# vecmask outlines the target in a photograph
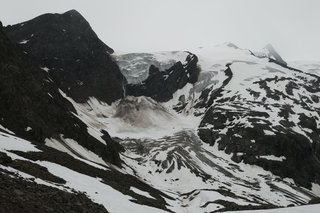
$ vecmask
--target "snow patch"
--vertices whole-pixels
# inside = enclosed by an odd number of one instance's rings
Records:
[[[50,69],[49,68],[45,66],[46,67],[40,67],[40,69],[45,70],[43,71],[48,72]]]
[[[155,198],[151,196],[148,192],[143,191],[134,187],[130,187],[130,190],[137,194],[144,196],[148,198],[155,199]]]
[[[268,130],[264,130],[264,134],[267,135],[277,135],[273,132]]]
[[[286,160],[286,157],[284,156],[276,157],[278,156],[270,155],[262,155],[264,156],[259,156],[260,159],[263,159],[275,161],[282,161]]]
[[[30,41],[25,39],[21,41],[20,40],[19,44],[25,44],[29,42]]]
[[[13,134],[11,135],[15,135],[15,133],[6,128],[0,124],[0,129],[1,129],[7,132],[8,133]]]
[[[42,151],[38,149],[30,142],[25,140],[8,134],[0,132],[0,150],[6,150],[11,151],[9,150],[28,152],[39,152]]]
[[[58,140],[57,140],[53,138],[48,139],[50,138],[45,139],[45,145],[51,147],[60,151],[68,153],[70,155],[79,159],[78,155],[79,156],[85,160],[87,161],[91,161],[101,165],[108,165],[102,159],[102,158],[78,144],[75,140],[67,138],[64,138],[63,135],[60,135],[60,139]]]

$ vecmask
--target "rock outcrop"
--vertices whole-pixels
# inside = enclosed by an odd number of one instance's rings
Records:
[[[177,61],[173,66],[166,70],[162,71],[157,67],[153,65],[150,66],[148,78],[142,82],[138,84],[128,84],[126,87],[126,94],[134,96],[145,96],[150,97],[155,100],[159,102],[165,102],[171,99],[174,92],[175,92],[179,89],[181,89],[188,83],[195,83],[198,79],[200,69],[197,65],[198,59],[196,55],[189,53],[184,63]]]

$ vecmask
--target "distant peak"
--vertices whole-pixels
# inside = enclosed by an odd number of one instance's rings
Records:
[[[224,44],[227,46],[230,47],[237,49],[239,49],[237,48],[239,47],[234,44],[230,42],[228,42]]]
[[[268,44],[263,48],[269,51],[270,52],[277,53],[278,54],[274,47],[270,44]]]
[[[282,58],[280,55],[271,44],[267,44],[261,51],[254,52],[254,55],[261,58],[266,57],[267,57],[274,60],[279,63],[283,65],[287,65],[287,64]]]

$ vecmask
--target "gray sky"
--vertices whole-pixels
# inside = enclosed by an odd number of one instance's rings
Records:
[[[87,19],[100,38],[108,45],[117,50],[136,52],[171,50],[186,50],[200,46],[213,45],[228,42],[234,43],[240,47],[257,51],[270,42],[286,60],[302,59],[307,60],[320,60],[320,0],[56,0],[52,1],[46,0],[0,0],[0,19],[4,25],[19,23],[44,13],[62,13],[71,9],[76,9]]]

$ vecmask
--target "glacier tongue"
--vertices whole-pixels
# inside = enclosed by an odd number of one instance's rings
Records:
[[[193,130],[184,130],[174,134],[173,136],[165,136],[159,139],[125,139],[120,141],[127,151],[121,155],[127,166],[126,171],[144,180],[158,189],[169,194],[177,199],[176,209],[171,209],[176,212],[191,212],[212,211],[223,208],[219,200],[230,202],[243,206],[252,205],[254,206],[272,204],[278,206],[286,206],[293,203],[306,203],[309,199],[309,190],[297,190],[295,185],[289,179],[283,180],[259,167],[242,163],[236,164],[231,160],[232,156],[218,150],[217,145],[212,147],[202,142],[198,137]]]
[[[86,104],[80,104],[73,101],[68,96],[67,98],[73,105],[77,111],[78,117],[88,125],[88,132],[93,136],[100,140],[101,135],[100,130],[106,129],[112,137],[125,138],[160,138],[166,135],[172,135],[176,132],[186,128],[196,129],[200,122],[201,118],[191,115],[184,115],[178,113],[164,103],[158,103],[152,99],[147,97],[138,97],[128,96],[115,102],[111,105],[101,102],[92,97]]]

